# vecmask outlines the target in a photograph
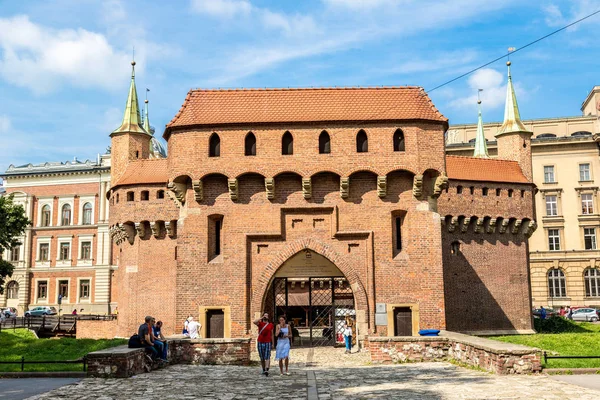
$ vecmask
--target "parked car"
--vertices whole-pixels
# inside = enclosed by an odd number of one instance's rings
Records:
[[[13,307],[6,307],[8,308],[1,309],[0,313],[1,312],[7,319],[17,317],[18,313],[17,309]]]
[[[595,322],[599,320],[599,318],[597,310],[592,308],[580,308],[578,309],[573,311],[572,318],[576,321],[586,321]]]
[[[546,318],[548,318],[553,317],[558,315],[558,312],[555,310],[551,308],[545,308],[546,314]],[[540,318],[541,312],[541,308],[539,308],[533,310],[533,316],[536,318]]]
[[[53,315],[57,314],[57,311],[55,307],[45,306],[39,306],[25,312],[25,317],[36,316],[49,315]]]

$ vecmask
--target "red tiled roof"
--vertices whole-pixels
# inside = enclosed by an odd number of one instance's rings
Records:
[[[114,187],[122,185],[139,184],[168,183],[167,161],[166,159],[151,159],[147,160],[137,160],[130,163],[121,177],[113,186]]]
[[[447,119],[436,109],[431,100],[421,87],[407,86],[401,87],[347,88],[256,89],[208,90],[197,89],[189,91],[180,110],[168,124],[165,133],[166,138],[172,128],[187,126],[224,124],[344,121],[405,120],[426,120],[447,123]]]
[[[446,170],[449,179],[476,181],[499,182],[524,183],[530,183],[524,175],[518,163],[514,161],[457,156],[446,156]]]

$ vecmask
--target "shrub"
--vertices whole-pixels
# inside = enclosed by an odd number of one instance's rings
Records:
[[[535,330],[539,333],[551,333],[582,332],[589,332],[588,330],[582,327],[571,320],[566,319],[558,316],[554,316],[544,320],[537,318],[534,319],[534,326]]]

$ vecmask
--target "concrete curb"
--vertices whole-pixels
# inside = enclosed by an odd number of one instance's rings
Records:
[[[0,378],[86,378],[86,372],[65,371],[61,371],[45,372],[0,372]]]

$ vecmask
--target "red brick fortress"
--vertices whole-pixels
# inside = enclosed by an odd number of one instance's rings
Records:
[[[110,202],[110,226],[117,272],[114,282],[119,308],[118,335],[129,336],[147,313],[163,320],[170,333],[179,333],[184,319],[191,315],[203,322],[203,337],[245,338],[251,334],[253,320],[265,309],[280,315],[284,309],[297,325],[311,329],[310,341],[317,334],[335,339],[333,332],[341,320],[353,319],[357,337],[415,335],[421,329],[449,329],[459,331],[524,331],[531,330],[527,238],[535,227],[533,204],[534,187],[522,164],[530,156],[526,133],[514,133],[522,139],[498,141],[499,146],[514,146],[503,153],[515,157],[497,160],[445,157],[444,134],[449,124],[420,87],[231,90],[192,90],[164,133],[169,151],[167,159],[149,159],[150,134],[136,123],[137,97],[133,78],[123,125],[113,133]],[[333,294],[332,306],[320,300],[328,290]]]

